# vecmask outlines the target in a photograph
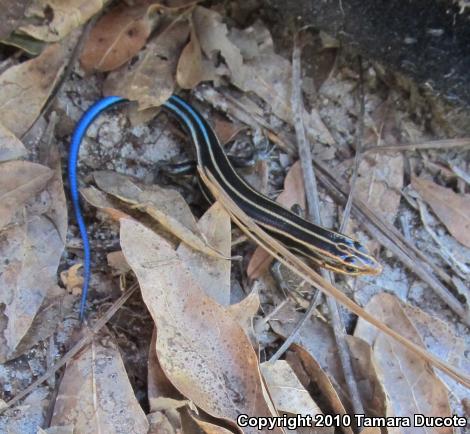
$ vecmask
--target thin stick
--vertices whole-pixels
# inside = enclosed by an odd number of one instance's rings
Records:
[[[413,151],[427,149],[451,149],[457,147],[461,147],[465,148],[470,147],[470,138],[460,138],[456,139],[436,140],[417,144],[403,144],[384,146],[375,146],[364,149],[364,154],[368,154],[376,152],[392,151],[401,152]]]
[[[121,295],[106,312],[94,325],[86,330],[84,336],[77,341],[73,346],[56,364],[52,366],[41,376],[29,386],[6,403],[4,407],[0,408],[0,414],[14,405],[29,394],[37,387],[53,375],[77,354],[85,346],[91,342],[96,334],[126,302],[135,292],[138,288],[138,284],[134,284],[131,288]]]
[[[298,37],[296,36],[294,43],[292,66],[293,72],[292,95],[292,101],[294,117],[294,125],[298,142],[298,150],[302,168],[309,214],[309,218],[318,225],[322,225],[322,221],[319,206],[320,202],[316,177],[312,162],[311,146],[306,137],[302,115],[303,111],[301,88],[301,48],[298,42]],[[332,326],[338,350],[338,354],[345,379],[348,392],[353,406],[353,410],[355,414],[364,414],[364,410],[357,385],[352,368],[351,359],[345,336],[346,332],[344,326],[336,300],[331,297],[327,297],[327,303],[331,316]],[[334,283],[332,275],[325,270],[321,270],[322,276],[330,283]],[[306,320],[304,316],[298,326],[299,329]],[[351,204],[345,214],[346,218],[348,217]],[[359,166],[357,157],[355,167]]]

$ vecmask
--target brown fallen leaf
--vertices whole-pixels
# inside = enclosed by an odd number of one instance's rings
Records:
[[[80,190],[80,193],[83,197],[88,203],[102,211],[114,221],[118,223],[121,218],[132,218],[129,214],[118,209],[116,204],[112,202],[106,194],[97,189],[93,187],[89,187]]]
[[[337,394],[330,380],[318,363],[312,356],[312,355],[301,346],[293,344],[291,348],[299,359],[303,368],[310,378],[313,383],[315,383],[327,401],[328,404],[334,414],[343,415],[347,414],[344,406]],[[354,434],[351,428],[347,426],[342,426],[341,429],[345,434]],[[295,370],[295,365],[291,365],[291,367]]]
[[[427,348],[434,353],[438,354],[449,363],[460,368],[466,372],[470,372],[470,364],[465,356],[467,345],[464,339],[457,337],[448,324],[436,317],[428,314],[417,307],[402,303],[403,311],[413,324],[425,343]],[[439,377],[447,386],[453,395],[462,401],[469,398],[469,389],[447,376],[437,372]]]
[[[368,343],[357,337],[346,334],[346,340],[348,344],[355,378],[359,391],[363,405],[368,415],[373,416],[377,415],[386,416],[386,409],[389,403],[378,373],[373,354],[372,349]]]
[[[257,291],[253,290],[250,294],[238,303],[227,306],[227,311],[232,317],[243,329],[251,341],[254,349],[258,352],[258,348],[259,346],[256,334],[253,328],[253,319],[260,307],[260,299]]]
[[[292,125],[293,121],[293,114],[291,106],[292,70],[290,62],[274,52],[273,44],[269,32],[259,26],[249,27],[241,31],[237,30],[237,37],[230,38],[230,34],[219,13],[202,7],[197,7],[193,14],[193,19],[202,50],[209,59],[215,59],[218,52],[224,58],[229,70],[232,83],[245,92],[253,92],[269,104],[276,116]],[[324,143],[335,144],[334,139],[322,121],[318,112],[314,109],[310,113],[305,110],[303,114],[304,118],[307,136],[311,139],[319,140]],[[246,50],[246,39],[253,39],[253,35],[260,35],[268,40],[256,41],[255,49]],[[247,38],[239,37],[244,33],[248,34]],[[244,42],[238,47],[235,43]]]
[[[49,42],[54,42],[59,41],[76,28],[84,23],[95,14],[101,10],[105,4],[107,0],[39,0],[32,3],[26,12],[26,17],[31,18],[32,22],[40,20],[41,24],[29,24],[21,26],[19,31],[29,35],[37,39]]]
[[[104,328],[96,338],[66,365],[65,373],[60,385],[51,422],[52,425],[73,425],[76,431],[84,434],[101,432],[112,433],[125,432],[146,434],[149,426],[146,417],[135,396],[127,375],[118,347],[113,338]]]
[[[140,51],[158,21],[158,4],[150,6],[130,6],[119,4],[101,17],[91,31],[83,49],[80,59],[81,64],[85,71],[89,72],[93,70],[102,71],[111,71],[121,66],[129,60]]]
[[[3,312],[4,320],[0,326],[0,363],[10,358],[27,332],[49,289],[55,286],[57,270],[64,246],[60,236],[55,226],[50,219],[43,215],[37,215],[29,218],[27,222],[9,226],[2,230],[0,240],[0,257],[7,259],[0,262],[0,304],[4,305]]]
[[[184,398],[172,384],[166,376],[158,360],[156,349],[157,332],[155,328],[154,328],[150,344],[148,360],[148,397],[150,409],[152,411],[156,411],[154,404],[153,406],[154,401],[161,397],[170,398],[174,400],[183,400]]]
[[[186,244],[180,244],[177,250],[179,257],[183,260],[190,271],[195,281],[205,292],[209,296],[222,305],[230,305],[230,283],[231,265],[228,259],[212,257],[195,250]],[[220,204],[216,203],[201,217],[197,224],[199,230],[208,244],[227,258],[231,255],[231,221],[229,216]]]
[[[354,335],[366,341],[372,346],[374,359],[378,374],[388,398],[387,416],[395,416],[410,417],[413,422],[413,415],[418,413],[427,416],[435,416],[446,417],[451,416],[448,394],[446,388],[427,363],[368,324],[360,318],[356,327]],[[424,347],[422,340],[413,324],[403,310],[398,299],[389,294],[384,293],[374,296],[366,306],[366,310],[382,320],[391,327],[417,344]],[[411,427],[402,429],[403,434],[435,433],[444,434],[453,432],[452,428]]]
[[[111,252],[107,254],[107,262],[109,267],[113,269],[115,274],[119,275],[127,273],[130,269],[121,250],[117,251]]]
[[[50,93],[54,87],[64,67],[67,54],[67,44],[53,44],[45,49],[39,56],[35,58],[9,68],[0,75],[0,118],[3,125],[18,137],[24,134],[30,127],[38,116]]]
[[[193,420],[204,433],[209,434],[233,434],[233,432],[221,426],[219,426],[209,422],[201,420],[196,417],[191,413],[190,416],[191,416]]]
[[[0,229],[13,222],[17,213],[23,213],[23,208],[27,201],[34,197],[45,188],[47,184],[53,176],[53,171],[47,167],[39,164],[25,161],[12,161],[0,164]]]
[[[83,276],[81,275],[81,271],[79,271],[83,264],[79,263],[72,266],[67,270],[65,270],[60,273],[60,277],[63,284],[70,293],[75,294],[80,294],[83,282]]]
[[[377,211],[388,223],[393,223],[396,217],[401,197],[401,191],[403,187],[404,160],[402,154],[374,154],[376,155],[363,158],[359,164],[358,175],[355,190],[359,198],[369,205],[373,209]]]
[[[140,52],[139,59],[134,64],[120,68],[109,75],[105,83],[104,90],[107,95],[117,94],[130,100],[137,101],[141,110],[161,105],[173,94],[175,83],[175,76],[178,58],[189,35],[189,27],[187,22],[178,17],[174,22],[148,43],[145,49]]]
[[[0,163],[5,161],[18,159],[26,155],[27,151],[22,142],[11,132],[0,123]]]
[[[184,89],[193,89],[200,83],[203,81],[211,81],[216,79],[216,70],[212,63],[205,58],[202,52],[198,37],[193,21],[191,19],[191,34],[190,41],[187,43],[182,52],[179,59],[176,72],[176,79],[179,86]]]
[[[192,14],[194,27],[202,50],[208,59],[215,59],[219,53],[223,56],[228,66],[231,71],[237,71],[239,74],[243,74],[243,58],[240,51],[229,39],[227,26],[222,22],[222,18],[220,14],[212,10],[197,5]]]
[[[276,200],[279,203],[290,209],[293,206],[297,204],[304,210],[306,206],[304,185],[300,161],[296,161],[289,170],[284,181],[284,190],[280,194]],[[247,274],[250,279],[257,279],[267,271],[273,259],[265,250],[260,247],[257,247],[247,266]]]
[[[234,139],[238,134],[246,128],[242,125],[234,122],[228,121],[217,115],[212,119],[213,126],[217,136],[222,144],[226,144]]]
[[[285,360],[279,360],[273,363],[267,362],[261,363],[260,368],[277,411],[282,414],[287,412],[291,415],[300,414],[304,415],[308,414],[312,416],[323,413],[307,391],[302,385],[292,369]]]
[[[242,413],[258,416],[271,416],[268,405],[263,396],[262,384],[256,355],[249,340],[241,328],[223,308],[209,297],[204,292],[194,281],[191,274],[167,241],[152,232],[139,223],[128,220],[121,220],[121,245],[127,260],[136,274],[140,284],[144,300],[156,324],[158,332],[156,349],[159,361],[163,370],[172,383],[183,395],[212,416],[229,421],[234,427],[237,416]],[[251,433],[256,431],[247,427],[246,432]],[[281,433],[280,429],[272,432]]]
[[[436,214],[456,240],[470,248],[470,194],[457,194],[452,189],[443,187],[423,178],[413,177],[411,183],[413,188],[419,193],[423,200],[429,204],[434,212]]]
[[[133,181],[130,177],[109,171],[99,171],[94,173],[94,178],[97,184],[102,190],[126,203],[131,204],[133,208],[137,209],[146,213],[159,222],[169,232],[195,249],[213,257],[225,259],[228,257],[223,256],[208,244],[201,233],[198,227],[195,219],[189,207],[179,192],[172,189],[167,189],[154,185],[144,185]]]
[[[30,2],[30,0],[20,0],[15,2],[5,1],[1,1],[2,13],[2,19],[0,22],[0,39],[6,38],[13,30],[21,24],[24,18],[24,13]]]

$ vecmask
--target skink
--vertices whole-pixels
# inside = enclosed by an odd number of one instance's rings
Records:
[[[380,274],[381,266],[366,250],[359,242],[347,236],[316,225],[304,219],[255,190],[236,173],[214,131],[197,110],[179,96],[173,95],[162,106],[176,116],[189,133],[196,150],[197,164],[202,170],[210,172],[229,196],[248,216],[254,220],[270,234],[284,244],[293,252],[309,259],[319,266],[340,273],[354,275]],[[98,101],[87,110],[78,123],[72,137],[69,156],[68,175],[71,195],[75,216],[83,242],[84,266],[82,294],[80,308],[80,319],[84,317],[86,301],[90,278],[91,256],[89,241],[80,206],[77,177],[77,163],[81,142],[88,128],[99,115],[109,108],[128,101],[120,96],[109,96]]]

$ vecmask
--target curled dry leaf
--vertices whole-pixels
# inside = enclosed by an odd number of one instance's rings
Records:
[[[357,337],[346,334],[346,338],[349,348],[355,379],[358,386],[361,400],[368,415],[376,415],[385,416],[388,403],[388,398],[385,392],[376,368],[372,349],[368,343]]]
[[[55,42],[60,40],[73,30],[81,25],[103,8],[106,0],[37,0],[30,6],[26,12],[26,16],[34,20],[41,19],[41,24],[29,24],[21,26],[19,31],[27,34],[37,39],[49,42]]]
[[[412,180],[412,186],[431,207],[434,212],[444,224],[452,235],[460,242],[470,248],[470,194],[457,194],[451,189],[440,186],[431,181],[421,178],[414,177]]]
[[[178,254],[192,274],[195,281],[205,292],[209,296],[222,305],[230,305],[230,278],[231,264],[229,260],[222,258],[212,257],[192,249],[188,244],[181,244],[177,250]],[[222,206],[216,202],[201,218],[197,224],[198,229],[203,235],[208,244],[227,258],[229,258],[231,253],[231,221],[229,216]]]
[[[287,208],[290,208],[295,205],[299,205],[304,211],[306,206],[304,185],[300,161],[296,161],[289,170],[284,181],[284,190],[278,197],[276,201]],[[272,257],[265,250],[258,246],[249,262],[247,269],[247,274],[250,279],[256,279],[265,273],[268,269],[272,261]]]
[[[63,69],[67,53],[67,44],[53,44],[47,48],[37,57],[10,68],[0,75],[0,118],[3,125],[18,137],[24,134],[31,126],[39,114]]]
[[[231,72],[235,72],[241,75],[243,74],[243,58],[240,51],[229,39],[227,26],[222,22],[222,18],[220,14],[216,12],[200,6],[198,6],[194,9],[193,16],[193,21],[195,30],[198,37],[201,49],[209,59],[216,59],[218,52],[223,56]]]
[[[110,95],[119,95],[133,101],[138,101],[140,110],[162,105],[173,93],[175,84],[175,76],[178,58],[189,35],[189,27],[186,21],[177,19],[164,30],[154,39],[150,41],[141,53],[137,62],[132,65],[124,67],[110,74],[105,84],[105,94]]]
[[[426,362],[359,318],[354,335],[368,342],[373,347],[373,354],[378,374],[389,400],[389,405],[387,409],[387,416],[393,416],[410,417],[413,422],[413,415],[418,413],[427,416],[451,417],[450,405],[446,388]],[[403,310],[397,298],[389,294],[383,293],[375,296],[366,306],[366,310],[415,343],[424,347],[422,340],[413,324]],[[453,432],[452,428],[423,428],[413,427],[401,429],[404,434],[435,433],[444,434]]]
[[[156,349],[159,361],[163,370],[172,383],[183,395],[212,416],[224,419],[235,425],[235,421],[240,412],[256,416],[267,416],[271,415],[268,405],[263,396],[262,385],[256,354],[242,329],[227,313],[225,309],[206,295],[202,289],[196,284],[190,272],[167,241],[152,232],[139,223],[128,220],[121,220],[121,245],[127,260],[136,274],[140,284],[143,298],[156,324],[158,332]],[[256,431],[247,428],[248,433]]]
[[[109,194],[119,199],[148,214],[157,221],[171,233],[195,249],[214,257],[227,259],[218,252],[208,245],[197,226],[196,221],[189,207],[180,194],[175,190],[162,188],[156,185],[149,186],[136,183],[130,178],[124,175],[109,171],[100,171],[94,173],[94,178],[98,186]]]
[[[301,383],[292,369],[285,360],[279,360],[274,363],[265,362],[260,365],[261,371],[273,400],[276,410],[280,413],[290,413],[291,415],[300,414],[313,416],[317,414],[322,414],[321,410]]]
[[[191,89],[197,86],[200,82],[205,81],[213,80],[215,76],[215,73],[212,66],[203,56],[197,35],[192,25],[190,40],[184,48],[179,58],[176,73],[176,79],[179,86],[184,89]]]
[[[74,265],[67,270],[65,270],[60,273],[60,277],[63,284],[70,293],[80,294],[81,289],[83,282],[83,278],[80,273],[80,269],[83,265],[80,263]]]
[[[317,385],[327,402],[329,407],[334,414],[345,415],[346,411],[344,406],[330,380],[318,363],[312,356],[311,354],[302,347],[296,344],[293,344],[292,348],[300,361],[301,365],[310,378],[311,381]],[[347,426],[342,426],[341,428],[344,434],[354,434],[351,428]],[[295,366],[291,364],[291,367],[295,370]]]
[[[27,151],[22,142],[10,131],[6,128],[0,123],[0,163],[5,161],[18,159],[26,155]]]
[[[112,202],[106,194],[97,189],[93,187],[89,187],[80,190],[80,192],[83,197],[88,203],[102,211],[114,221],[118,223],[121,218],[131,218],[128,214],[118,209],[117,210],[117,205]]]
[[[238,303],[227,306],[227,311],[238,324],[242,327],[246,334],[250,339],[255,350],[258,350],[258,342],[253,327],[253,319],[260,307],[260,301],[259,296],[256,290],[253,290],[248,296]]]
[[[158,19],[157,11],[159,5],[147,6],[128,6],[120,4],[101,17],[91,31],[85,45],[80,58],[81,66],[88,72],[93,70],[102,71],[111,71],[121,66],[138,53],[145,44]]]
[[[84,434],[89,433],[147,433],[149,426],[144,413],[137,401],[130,383],[117,345],[111,335],[104,330],[72,360],[67,363],[65,373],[60,385],[51,422],[52,425],[73,425],[76,431]]]

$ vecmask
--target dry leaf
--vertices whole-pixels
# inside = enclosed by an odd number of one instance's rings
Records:
[[[299,205],[304,211],[306,207],[304,184],[300,161],[296,161],[289,170],[284,181],[284,190],[280,194],[276,200],[279,203],[289,209],[295,205]],[[258,246],[249,262],[247,269],[247,274],[250,279],[257,279],[267,271],[273,259],[265,250]]]
[[[65,270],[60,273],[60,277],[62,282],[65,286],[68,291],[73,294],[80,294],[83,282],[83,277],[80,270],[83,264],[79,263],[72,266],[67,270]]]
[[[13,161],[0,164],[0,229],[13,222],[17,213],[23,214],[23,208],[26,202],[33,198],[44,189],[54,174],[52,170],[45,166],[38,164],[25,161]]]
[[[292,348],[298,357],[305,371],[309,376],[312,382],[316,383],[317,386],[327,401],[329,406],[333,411],[334,414],[341,415],[345,415],[346,411],[331,382],[318,363],[304,348],[296,344],[293,344]],[[343,425],[341,428],[344,434],[354,434],[351,428]],[[291,367],[295,370],[295,366],[291,365]]]
[[[187,21],[174,22],[155,38],[148,43],[146,48],[142,51],[136,63],[126,66],[110,74],[105,84],[105,93],[109,95],[116,94],[134,101],[138,101],[140,110],[162,105],[173,93],[175,84],[175,76],[178,58],[188,37],[189,29]]]
[[[139,223],[128,220],[121,220],[121,245],[127,260],[136,274],[140,284],[143,298],[157,326],[157,355],[163,370],[172,383],[183,395],[212,416],[225,419],[233,424],[239,414],[244,413],[256,416],[269,416],[270,412],[263,396],[261,379],[256,355],[251,346],[250,342],[241,328],[227,313],[224,308],[212,300],[194,281],[191,274],[167,241],[152,232]],[[245,432],[256,432],[252,428]]]
[[[190,40],[184,48],[179,59],[176,72],[176,79],[179,86],[184,89],[192,89],[197,86],[200,82],[204,81],[213,80],[215,75],[211,64],[204,59],[202,53],[197,34],[192,26]]]
[[[11,67],[0,75],[0,118],[3,125],[18,137],[24,134],[30,127],[36,119],[61,73],[65,64],[67,49],[66,44],[54,44],[45,49],[38,57]]]
[[[17,159],[22,157],[26,155],[27,151],[22,142],[11,132],[0,123],[0,163],[5,161]]]
[[[204,433],[209,434],[233,434],[233,432],[221,426],[215,425],[215,424],[204,421],[197,418],[192,414],[191,415],[191,416],[193,420]]]
[[[120,275],[121,274],[125,274],[130,271],[130,268],[126,261],[122,251],[118,250],[120,251],[111,252],[107,254],[107,260],[108,266],[114,270],[116,274]]]
[[[449,325],[440,319],[430,315],[418,308],[407,304],[402,304],[402,308],[415,327],[425,343],[427,348],[454,366],[459,367],[466,372],[470,372],[470,363],[465,356],[467,349],[467,345],[464,339],[458,338],[454,333]],[[452,394],[462,401],[470,398],[470,390],[448,376],[437,372],[441,380],[445,383]]]
[[[205,292],[209,296],[216,300],[219,304],[226,305],[230,305],[230,279],[231,263],[227,259],[211,257],[205,254],[192,249],[189,245],[181,244],[177,250],[178,254],[192,274],[195,281]],[[231,221],[229,216],[220,204],[215,203],[201,218],[197,224],[199,230],[208,244],[228,259],[231,253]]]
[[[261,371],[277,411],[281,413],[289,413],[292,415],[299,414],[312,416],[323,413],[307,391],[302,385],[292,369],[285,360],[279,360],[274,363],[265,362],[260,365]]]
[[[29,5],[32,0],[17,0],[19,1],[2,0],[0,2],[0,6],[2,13],[2,18],[0,22],[0,39],[6,38],[23,20],[24,16],[24,12]]]
[[[229,37],[227,27],[222,21],[221,15],[214,11],[201,7],[197,7],[193,14],[194,23],[202,50],[208,58],[215,58],[214,54],[220,53],[225,60],[230,71],[232,83],[245,92],[253,92],[268,103],[271,107],[274,114],[291,125],[293,124],[293,114],[291,106],[292,69],[290,62],[274,52],[271,38],[267,41],[258,41],[259,52],[254,56],[252,50],[246,50],[246,39],[258,34],[264,37],[270,34],[260,26],[251,27],[239,32],[238,38],[231,38],[236,42],[242,41],[240,48],[235,45]],[[312,139],[318,139],[325,143],[334,144],[334,140],[315,109],[310,114],[305,110],[303,114],[307,136]],[[239,37],[244,33],[248,34],[247,38]],[[243,51],[246,57],[241,56]]]
[[[363,339],[372,346],[377,371],[389,400],[389,406],[387,410],[387,416],[393,416],[410,417],[413,422],[413,415],[418,413],[427,416],[451,417],[450,405],[446,388],[426,362],[374,328],[360,318],[356,327],[354,335]],[[403,310],[397,298],[385,292],[374,297],[366,306],[366,310],[415,343],[424,347],[423,343],[413,324]],[[434,433],[444,434],[453,432],[452,428],[422,428],[413,426],[409,428],[402,428],[401,432],[405,434]]]
[[[227,35],[228,31],[227,26],[223,23],[221,15],[216,12],[200,6],[197,6],[193,13],[193,21],[195,30],[199,40],[200,46],[208,59],[216,59],[218,52],[223,56],[232,73],[236,70],[238,74],[243,74],[243,59],[239,49],[232,44]]]
[[[101,17],[91,31],[85,45],[80,58],[81,66],[88,72],[93,70],[104,71],[111,71],[121,66],[129,60],[141,50],[155,25],[156,17],[156,8],[129,6],[120,4]]]
[[[147,433],[149,425],[142,409],[136,399],[128,378],[118,347],[111,336],[103,330],[94,340],[67,364],[64,376],[61,382],[51,422],[52,425],[73,425],[76,432],[94,434],[98,432],[109,433]]]
[[[401,197],[401,191],[403,187],[404,159],[401,154],[388,155],[384,154],[376,154],[373,156],[367,156],[360,161],[358,172],[358,177],[356,183],[356,191],[358,197],[383,216],[389,223],[393,223],[396,217]]]
[[[184,400],[183,396],[178,391],[171,383],[164,373],[158,360],[156,349],[156,340],[157,332],[155,328],[154,328],[149,350],[148,363],[148,395],[149,407],[152,412],[157,411],[155,403],[158,398],[163,397],[170,398],[174,400]],[[173,414],[177,419],[179,419],[179,415]]]
[[[215,116],[212,121],[214,130],[220,142],[224,145],[231,141],[242,131],[247,128],[243,126],[234,122],[227,121],[220,116]]]
[[[414,177],[412,180],[412,186],[431,207],[434,212],[444,224],[457,241],[470,248],[470,194],[457,194],[451,189],[440,186],[431,181],[421,178]]]
[[[55,226],[50,219],[43,215],[30,217],[26,223],[11,225],[2,231],[0,239],[0,257],[7,259],[0,262],[0,303],[4,306],[3,315],[6,320],[0,325],[0,361],[2,362],[11,357],[16,348],[27,332],[49,289],[55,285],[57,269],[64,246]]]
[[[60,40],[73,30],[81,25],[103,8],[106,0],[37,0],[30,6],[26,12],[26,16],[42,20],[41,24],[30,24],[22,26],[19,30],[37,39],[49,42],[55,42]]]
[[[116,208],[116,205],[109,198],[106,194],[97,189],[93,187],[90,187],[79,190],[84,199],[93,206],[106,213],[113,221],[118,222],[122,218],[131,218],[128,214]]]
[[[338,355],[338,350],[333,331],[331,327],[322,319],[312,316],[305,327],[301,328],[294,342],[301,346],[313,356],[325,373],[332,378],[338,393],[341,398],[345,398],[347,394],[347,390],[344,378],[341,362]],[[270,323],[274,332],[285,338],[289,336],[295,325],[300,319],[302,314],[297,311],[292,303],[288,303],[279,310],[276,315]]]
[[[253,327],[253,319],[260,307],[260,301],[259,296],[256,290],[253,290],[248,296],[238,303],[227,306],[227,311],[238,324],[242,327],[246,334],[250,339],[256,351],[258,348],[258,342]]]
[[[165,189],[156,185],[144,185],[133,182],[131,178],[111,171],[101,171],[93,173],[95,180],[99,187],[108,193],[146,213],[156,220],[171,233],[195,249],[211,256],[218,258],[226,258],[209,246],[202,236],[195,219],[189,207],[181,195],[175,190],[169,189]]]
[[[28,335],[29,329],[33,323],[34,317],[42,306],[42,311],[48,307],[43,304],[46,295],[56,287],[56,271],[63,251],[67,219],[66,210],[60,210],[64,206],[63,191],[58,188],[60,181],[55,179],[58,173],[44,166],[24,161],[13,161],[1,164],[0,177],[0,227],[4,227],[0,241],[0,256],[7,259],[0,263],[0,287],[5,288],[0,294],[0,302],[5,306],[4,313],[6,320],[1,327],[0,360],[5,360],[18,355],[18,348],[32,345],[33,336],[43,336],[48,334],[45,330],[36,330],[32,335]],[[16,223],[5,227],[10,223]]]
[[[374,360],[372,349],[369,344],[357,337],[349,335],[345,335],[349,347],[355,380],[357,384],[363,405],[368,415],[376,415],[385,416],[388,403],[388,399],[380,380]]]

